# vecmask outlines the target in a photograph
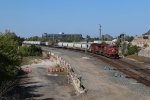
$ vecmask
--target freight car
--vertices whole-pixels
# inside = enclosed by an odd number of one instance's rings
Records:
[[[82,50],[89,49],[89,48],[91,44],[92,43],[81,43],[79,42],[75,43],[63,42],[59,42],[58,45],[58,47],[69,48],[78,49]]]
[[[46,46],[50,46],[53,45],[49,42],[45,42],[37,41],[23,41],[22,44],[31,45],[39,45]]]
[[[30,44],[35,45],[41,45],[41,42],[39,41],[23,41],[23,44],[25,44],[32,45]]]

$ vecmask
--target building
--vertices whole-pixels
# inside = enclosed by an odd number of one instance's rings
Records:
[[[150,47],[150,31],[148,31],[148,32],[144,34],[141,36],[135,36],[132,42],[131,41],[132,45],[135,45],[141,47]]]
[[[51,40],[64,41],[70,39],[82,39],[82,34],[65,34],[62,32],[58,33],[60,34],[50,34],[44,33],[42,36],[43,39]]]

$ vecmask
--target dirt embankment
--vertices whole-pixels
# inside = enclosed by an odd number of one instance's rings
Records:
[[[129,58],[129,59],[137,61],[146,63],[150,64],[150,58],[141,56],[135,55],[130,55],[126,57]]]

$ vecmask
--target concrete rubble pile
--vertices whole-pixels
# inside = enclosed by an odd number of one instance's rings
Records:
[[[140,50],[138,54],[139,56],[150,57],[150,47],[147,47],[147,48]]]
[[[80,94],[81,93],[85,93],[86,91],[85,87],[81,84],[81,78],[74,70],[69,63],[64,60],[63,58],[58,56],[53,53],[50,53],[49,51],[49,56],[50,60],[51,60],[57,64],[67,69],[68,73],[69,76],[73,84],[73,85],[78,93]]]

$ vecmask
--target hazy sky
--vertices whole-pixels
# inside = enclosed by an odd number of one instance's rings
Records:
[[[99,32],[99,24],[103,25],[102,26],[102,33],[105,34],[109,34],[113,36],[116,36],[123,32],[130,35],[141,34],[148,31],[150,28],[150,0],[0,0],[0,32],[4,32],[5,29],[10,29],[10,30],[15,32],[17,35],[25,37],[34,36],[36,35],[41,36],[43,32],[52,33],[57,33],[61,32],[70,33],[80,33],[84,35],[97,36],[98,36]]]

